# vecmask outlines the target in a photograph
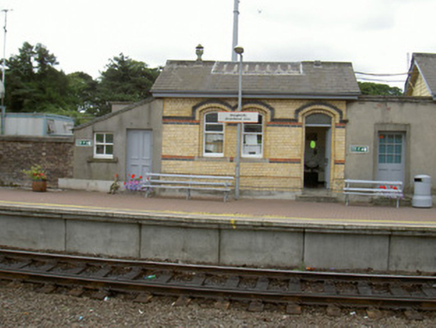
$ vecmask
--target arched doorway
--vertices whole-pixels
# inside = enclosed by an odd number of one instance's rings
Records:
[[[305,135],[304,158],[304,188],[323,188],[330,189],[331,150],[331,117],[325,114],[319,113],[315,113],[305,117]]]

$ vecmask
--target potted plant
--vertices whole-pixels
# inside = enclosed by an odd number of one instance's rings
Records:
[[[22,172],[28,177],[32,180],[32,190],[38,192],[45,192],[47,187],[47,175],[44,169],[42,169],[41,165],[34,165],[28,170],[23,170]]]

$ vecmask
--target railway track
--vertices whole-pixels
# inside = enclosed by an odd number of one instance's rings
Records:
[[[404,276],[303,271],[273,270],[195,265],[129,260],[121,260],[6,250],[0,250],[0,279],[17,280],[43,284],[48,291],[61,287],[69,287],[71,295],[79,296],[91,290],[96,298],[108,297],[113,293],[129,293],[139,301],[146,301],[153,295],[178,296],[182,298],[200,298],[215,299],[222,302],[235,301],[248,301],[254,311],[261,311],[266,303],[284,304],[289,314],[302,305],[332,305],[346,307],[370,307],[390,309],[436,311],[436,276]]]

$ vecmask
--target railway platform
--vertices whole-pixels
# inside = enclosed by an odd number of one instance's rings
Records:
[[[112,195],[99,192],[50,190],[42,193],[22,189],[0,188],[0,246],[24,249],[62,252],[89,255],[149,259],[163,261],[277,268],[296,268],[307,267],[324,269],[393,271],[412,272],[436,272],[436,209],[387,206],[373,206],[355,203],[347,207],[344,203],[322,203],[267,199],[243,199],[236,201],[222,202],[221,198],[206,199],[146,198],[138,194],[123,193]]]
[[[223,202],[219,197],[187,200],[183,198],[163,198],[159,197],[145,198],[138,194],[122,192],[114,195],[98,192],[70,190],[53,190],[46,192],[31,192],[30,190],[14,188],[0,188],[0,206],[8,204],[52,208],[73,208],[85,210],[96,210],[104,212],[110,212],[119,211],[136,213],[140,212],[196,216],[200,215],[226,218],[237,217],[255,220],[275,219],[288,222],[303,223],[340,224],[380,226],[419,227],[436,227],[436,207],[428,208],[415,208],[408,206],[397,208],[393,205],[373,206],[367,203],[354,203],[346,207],[344,203],[322,203],[288,200],[266,199],[242,199],[235,201]]]

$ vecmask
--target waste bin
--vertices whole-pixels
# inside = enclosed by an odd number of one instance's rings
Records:
[[[432,207],[431,184],[431,177],[426,175],[418,175],[414,177],[414,195],[412,201],[412,207],[418,207],[427,208]]]

